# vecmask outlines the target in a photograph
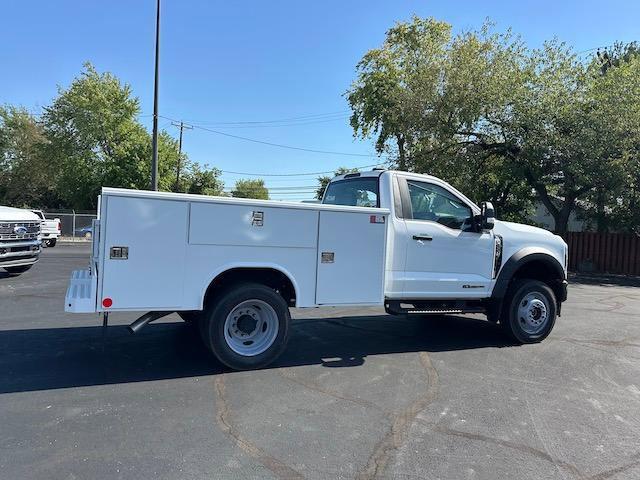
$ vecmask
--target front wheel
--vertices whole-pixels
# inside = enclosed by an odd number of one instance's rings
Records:
[[[501,325],[507,334],[520,343],[537,343],[547,337],[553,328],[556,320],[557,306],[555,295],[549,286],[541,281],[524,279],[514,282],[506,299],[506,305],[500,320]]]
[[[285,349],[289,335],[290,315],[287,303],[277,292],[266,286],[258,284],[242,284],[231,288],[216,297],[216,301],[206,309],[202,327],[203,339],[205,343],[219,360],[232,369],[244,370],[264,367],[274,361]]]

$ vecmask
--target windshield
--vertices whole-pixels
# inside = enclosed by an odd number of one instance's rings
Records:
[[[323,204],[369,207],[379,207],[378,194],[378,177],[358,177],[349,179],[341,180],[329,183],[323,198]]]

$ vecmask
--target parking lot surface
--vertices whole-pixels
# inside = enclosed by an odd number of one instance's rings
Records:
[[[498,328],[477,315],[424,318],[391,317],[378,308],[295,310],[290,345],[275,366],[260,371],[230,372],[214,360],[187,326],[175,314],[132,335],[124,327],[136,318],[134,314],[113,314],[104,339],[99,316],[64,314],[63,301],[69,273],[87,264],[88,246],[62,245],[44,251],[41,261],[30,271],[16,278],[0,272],[0,479],[219,479],[335,479],[417,478],[432,479],[640,479],[640,289],[632,283],[613,285],[594,278],[572,283],[562,314],[549,338],[539,345],[515,346],[505,340]]]

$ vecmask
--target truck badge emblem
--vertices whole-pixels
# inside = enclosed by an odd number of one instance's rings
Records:
[[[260,211],[253,211],[252,216],[252,223],[251,221],[252,226],[262,227],[263,226],[264,218],[264,212]]]
[[[23,226],[15,226],[13,230],[16,235],[21,238],[25,236],[27,233],[27,228]]]
[[[322,252],[321,255],[321,263],[334,263],[334,252]]]
[[[120,246],[115,246],[110,248],[110,259],[119,260],[127,260],[128,258],[128,247]]]

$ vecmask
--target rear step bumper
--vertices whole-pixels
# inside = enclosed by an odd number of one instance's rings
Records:
[[[83,270],[76,270],[72,272],[65,298],[65,311],[73,313],[92,313],[96,312],[96,300],[97,280],[88,268]]]

